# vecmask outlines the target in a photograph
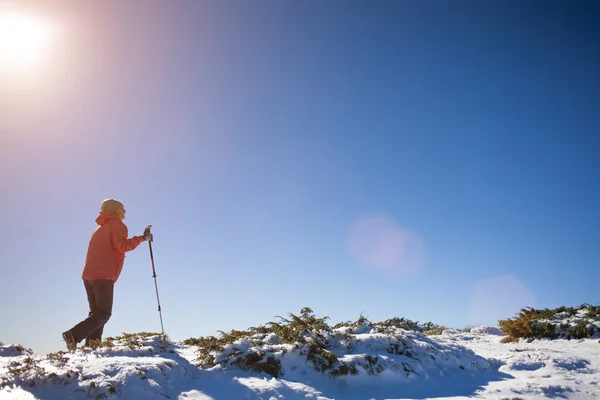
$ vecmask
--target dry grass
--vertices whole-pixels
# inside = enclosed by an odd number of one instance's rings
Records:
[[[439,328],[433,329],[426,331],[422,332],[426,335],[429,336],[433,336],[440,335],[448,328],[444,326],[440,326]]]

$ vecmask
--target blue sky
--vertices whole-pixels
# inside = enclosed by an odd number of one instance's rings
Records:
[[[69,1],[12,3],[15,8],[52,20],[61,29],[44,65],[25,74],[0,76],[0,206],[1,342],[20,343],[39,352],[62,349],[60,333],[86,316],[87,306],[81,275],[89,238],[102,200],[113,196],[125,204],[130,235],[141,233],[147,224],[154,224],[154,250],[165,328],[173,339],[217,334],[217,330],[246,329],[309,306],[334,322],[357,319],[361,313],[373,321],[399,316],[458,327],[511,317],[522,307],[552,308],[561,305],[598,304],[600,199],[600,27],[600,8],[596,2],[566,2],[386,1],[373,2],[181,1],[130,1],[107,4]],[[115,306],[105,334],[160,330],[148,250],[145,244],[127,256],[124,271],[115,289]]]

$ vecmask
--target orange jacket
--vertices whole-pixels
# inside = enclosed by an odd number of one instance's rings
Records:
[[[137,247],[144,241],[143,236],[135,236],[128,239],[128,230],[125,224],[114,215],[107,213],[101,212],[95,221],[99,225],[93,233],[91,237],[87,254],[86,261],[82,276],[83,280],[91,280],[104,279],[111,280],[116,282],[122,270],[125,257],[125,252],[133,250]]]

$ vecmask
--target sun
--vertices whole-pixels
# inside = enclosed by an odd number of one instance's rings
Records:
[[[22,72],[36,70],[42,66],[47,57],[56,32],[55,26],[52,23],[34,15],[16,11],[0,11],[0,69],[4,69],[13,72]]]

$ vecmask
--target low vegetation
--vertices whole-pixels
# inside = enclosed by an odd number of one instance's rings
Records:
[[[220,337],[213,336],[187,339],[184,344],[198,346],[196,366],[204,368],[235,366],[248,371],[265,372],[274,377],[282,376],[283,372],[280,357],[287,352],[295,351],[306,359],[306,364],[318,371],[333,377],[357,373],[357,365],[342,362],[334,353],[334,348],[341,346],[350,351],[355,342],[351,334],[371,332],[392,335],[399,329],[415,332],[438,334],[443,331],[439,326],[432,323],[421,324],[402,318],[394,318],[381,322],[373,323],[361,315],[358,320],[339,323],[332,327],[327,323],[328,317],[317,318],[309,307],[304,307],[298,315],[290,313],[287,318],[276,316],[277,321],[272,321],[258,327],[252,327],[245,331],[220,332]],[[372,374],[381,372],[381,365],[377,364],[377,360],[367,356],[357,364]],[[389,354],[403,354],[410,356],[408,352],[403,352],[402,339],[397,337],[390,341]]]
[[[95,350],[105,348],[114,348],[116,343],[123,345],[131,350],[140,349],[151,345],[160,349],[165,350],[168,346],[168,336],[164,336],[159,333],[154,332],[124,333],[121,336],[109,337],[102,341],[91,341],[88,345],[83,347],[86,349]]]
[[[0,356],[8,356],[14,359],[8,364],[7,373],[4,377],[0,377],[0,388],[15,385],[33,387],[48,384],[56,384],[65,385],[73,383],[78,384],[80,372],[71,366],[71,352],[59,351],[41,356],[33,354],[31,350],[19,345],[4,346],[0,344]],[[167,351],[172,344],[165,335],[164,337],[159,333],[142,332],[134,334],[124,333],[120,336],[106,338],[104,341],[97,341],[79,349],[84,352],[110,350],[112,354],[145,355]],[[104,387],[96,386],[93,381],[87,386],[79,387],[76,391],[86,390],[89,398],[104,398],[114,392],[115,388],[111,386]]]
[[[424,343],[427,350],[434,349],[425,356],[434,360],[443,355],[433,348],[436,344],[435,336],[443,334],[449,328],[431,323],[421,323],[398,317],[379,322],[372,322],[362,315],[355,321],[346,321],[330,326],[327,317],[318,318],[309,307],[303,307],[298,315],[290,313],[286,318],[277,315],[274,321],[242,331],[234,330],[229,332],[219,331],[220,335],[186,339],[183,344],[197,347],[196,366],[200,368],[233,367],[277,377],[284,375],[281,359],[287,353],[295,353],[304,365],[332,378],[347,375],[354,375],[361,371],[375,375],[384,369],[382,359],[389,359],[391,354],[415,358],[415,347],[410,344],[414,339]],[[507,335],[501,342],[517,342],[521,339],[581,339],[600,336],[600,307],[584,304],[578,307],[563,307],[539,310],[524,307],[514,318],[499,321],[500,330]],[[77,380],[78,372],[70,369],[59,375],[42,367],[39,361],[44,358],[57,367],[68,367],[71,353],[60,351],[41,357],[34,355],[32,351],[19,345],[3,346],[0,342],[0,356],[16,357],[8,367],[8,375],[0,380],[0,388],[17,383],[33,386],[49,381],[67,383]],[[127,333],[91,343],[79,349],[84,352],[98,351],[116,354],[141,355],[175,351],[176,347],[166,336],[152,332],[142,332],[133,334]],[[360,346],[366,346],[358,337],[365,333],[380,334],[385,338],[380,357],[361,353]],[[402,362],[400,368],[408,375],[417,373],[409,363]],[[351,358],[345,358],[345,354],[354,352]],[[466,328],[458,332],[468,332],[471,328]]]
[[[600,335],[600,306],[592,306],[588,304],[583,304],[577,308],[567,307],[562,306],[552,310],[550,309],[537,310],[529,307],[521,309],[515,318],[498,321],[500,328],[508,336],[501,340],[505,343],[518,341],[520,338],[531,339],[538,339],[542,338],[551,339],[563,338],[568,339],[580,339],[594,337]]]

